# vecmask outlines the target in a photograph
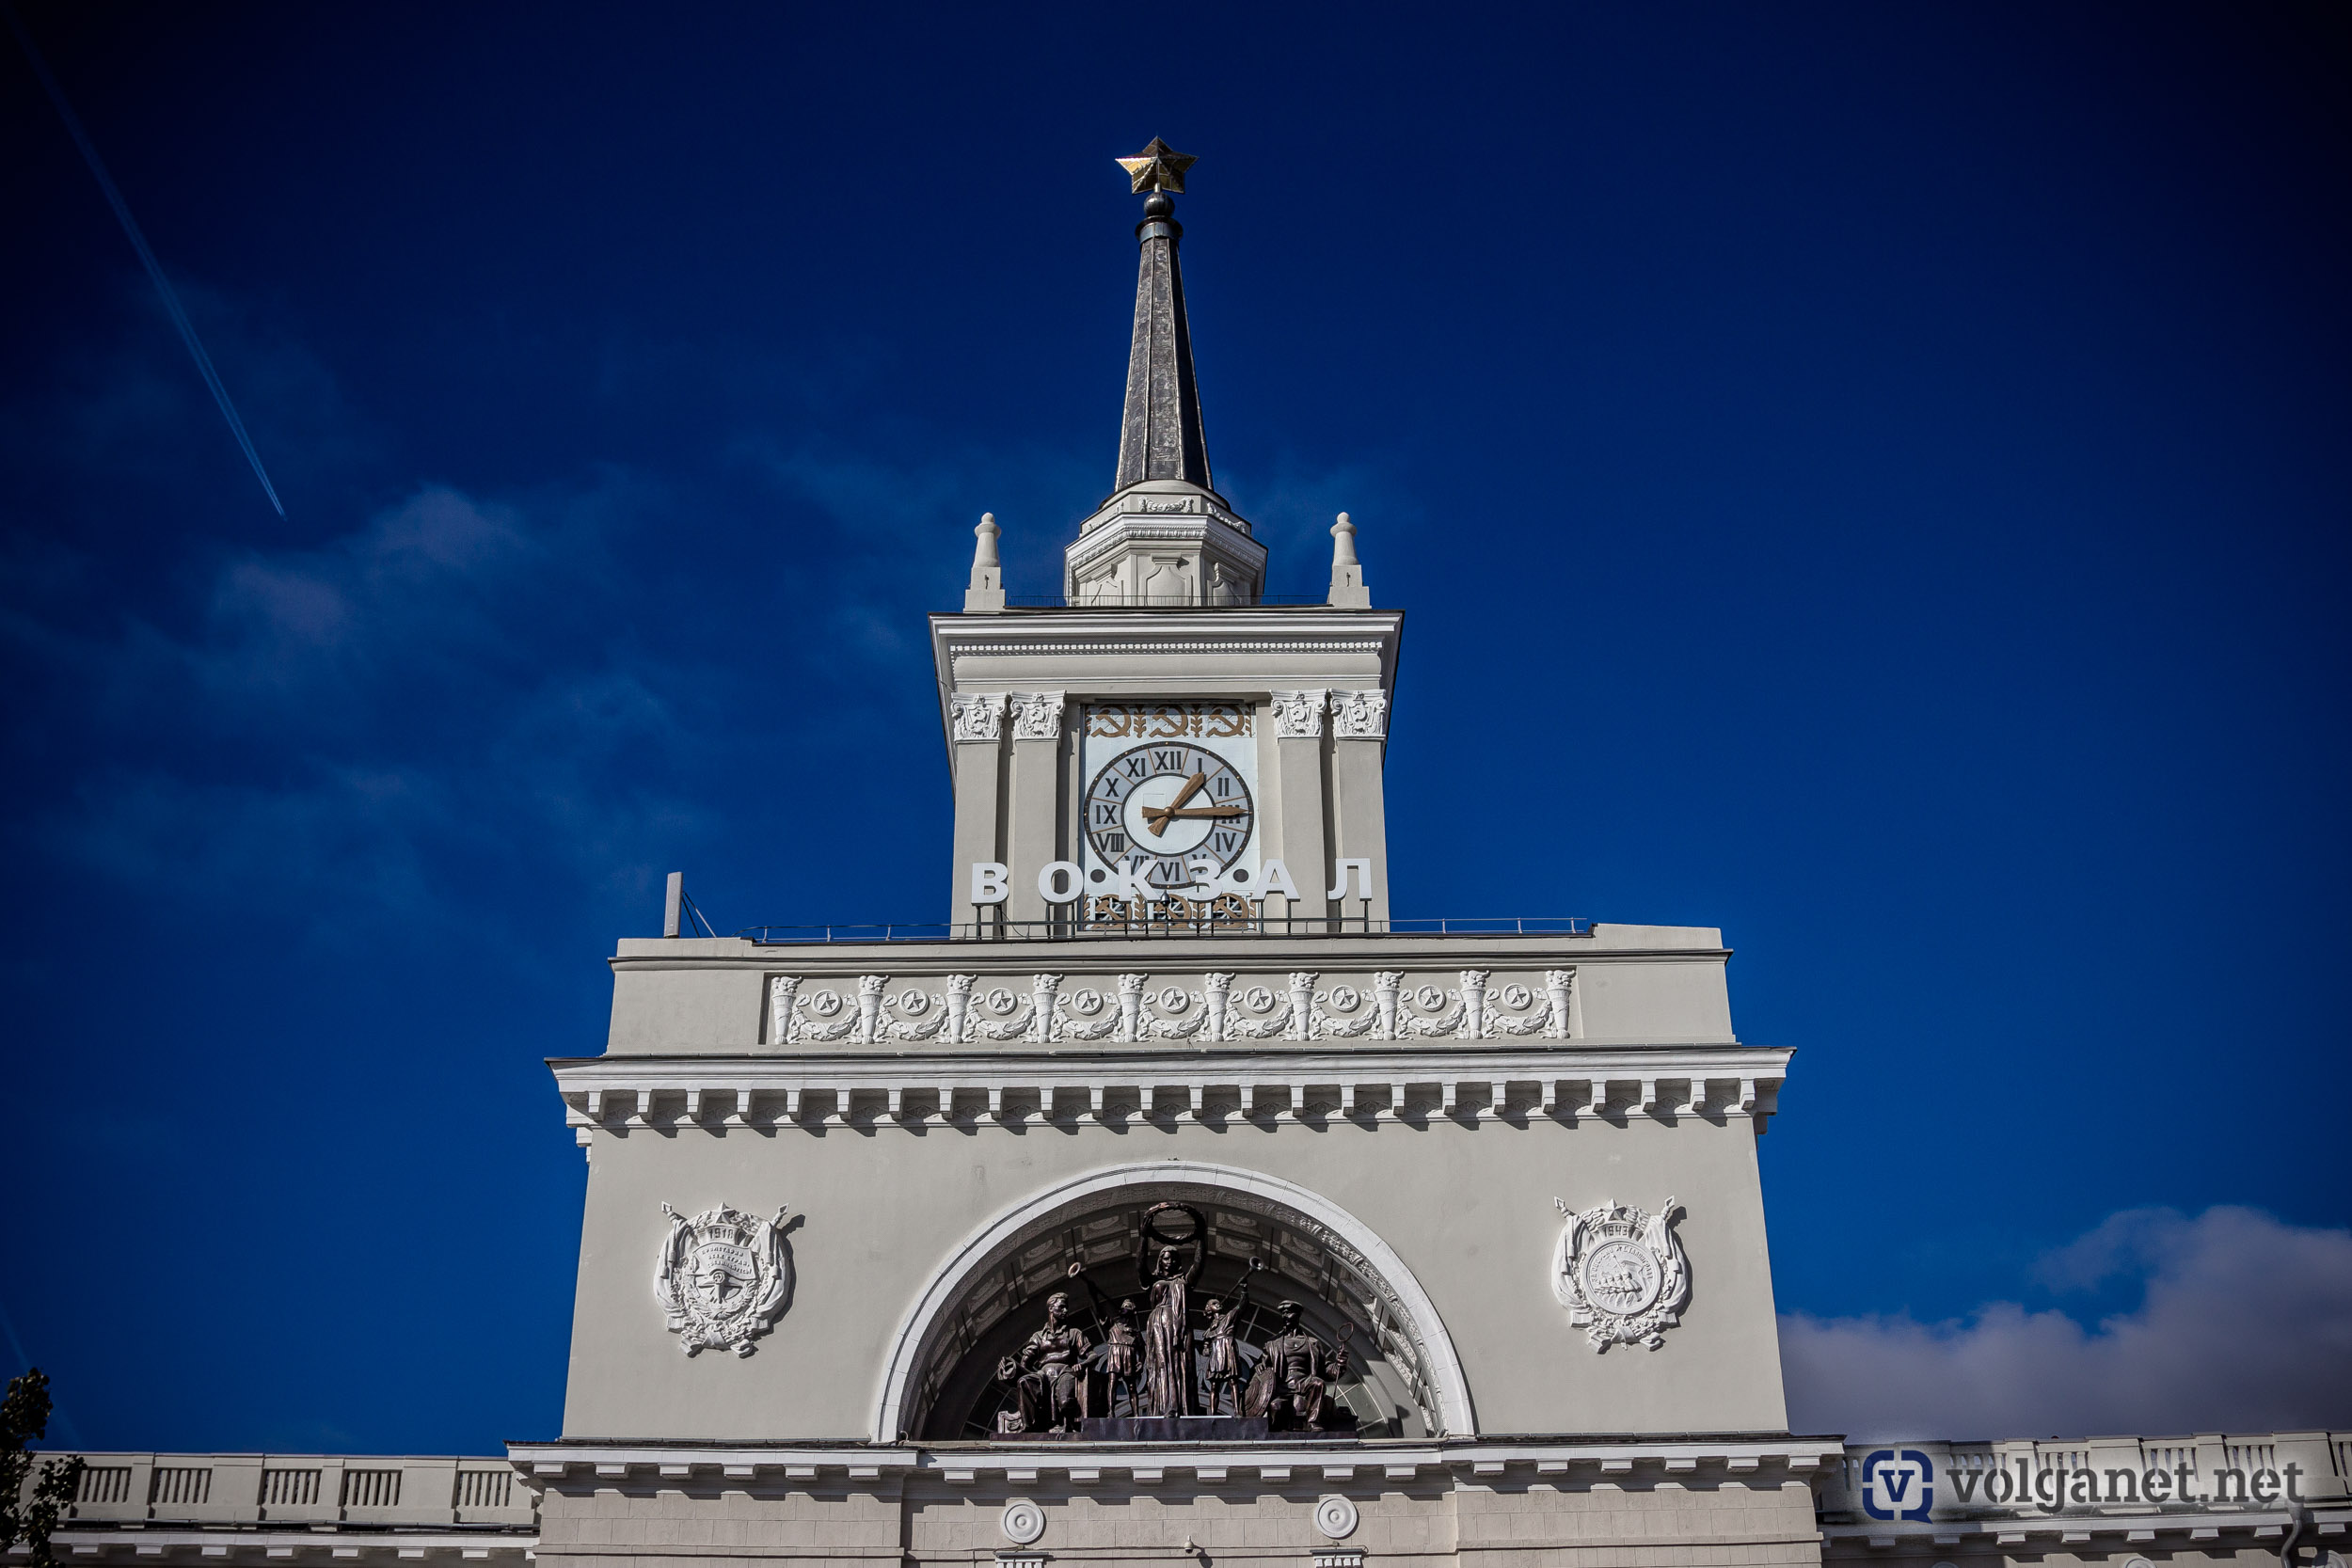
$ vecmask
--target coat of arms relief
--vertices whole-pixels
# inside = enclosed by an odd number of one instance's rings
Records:
[[[1639,1209],[1605,1200],[1580,1212],[1557,1198],[1554,1206],[1566,1217],[1554,1251],[1551,1272],[1552,1291],[1597,1354],[1614,1344],[1641,1343],[1653,1351],[1663,1343],[1663,1329],[1677,1325],[1691,1291],[1688,1260],[1671,1225],[1680,1210],[1671,1196],[1653,1217]]]
[[[786,1211],[780,1208],[772,1220],[747,1214],[723,1205],[688,1219],[666,1203],[660,1206],[671,1223],[659,1262],[654,1291],[670,1331],[681,1335],[681,1350],[691,1357],[705,1349],[731,1349],[739,1357],[753,1354],[753,1340],[769,1329],[788,1300],[793,1277],[789,1256],[782,1232]]]

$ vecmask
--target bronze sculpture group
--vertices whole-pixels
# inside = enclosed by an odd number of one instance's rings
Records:
[[[1120,1415],[1146,1418],[1229,1415],[1266,1419],[1269,1430],[1322,1431],[1334,1388],[1349,1369],[1346,1324],[1335,1348],[1301,1326],[1301,1307],[1290,1300],[1277,1303],[1279,1333],[1264,1344],[1245,1386],[1245,1356],[1235,1328],[1248,1301],[1251,1275],[1264,1265],[1254,1258],[1230,1302],[1213,1297],[1204,1304],[1200,1351],[1196,1354],[1189,1296],[1206,1260],[1208,1230],[1200,1212],[1181,1203],[1162,1202],[1144,1212],[1136,1263],[1149,1307],[1130,1295],[1113,1307],[1074,1261],[1065,1275],[1086,1285],[1104,1334],[1099,1345],[1071,1321],[1071,1298],[1060,1291],[1047,1297],[1045,1323],[998,1366],[997,1376],[1014,1394],[996,1419],[999,1433],[1073,1433],[1089,1418]],[[1190,1218],[1191,1232],[1170,1238],[1160,1229],[1160,1216],[1173,1212]]]

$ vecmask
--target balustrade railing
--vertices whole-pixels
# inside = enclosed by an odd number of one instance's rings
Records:
[[[1163,918],[1051,919],[1037,921],[986,920],[954,923],[781,924],[749,926],[732,933],[736,938],[761,944],[1123,940],[1265,937],[1511,935],[1591,936],[1594,924],[1586,917],[1483,917],[1392,918],[1338,914],[1318,916],[1193,919]]]
[[[231,1454],[88,1453],[66,1525],[363,1525],[394,1528],[529,1528],[536,1526],[535,1494],[517,1484],[509,1462],[501,1457],[421,1457]]]

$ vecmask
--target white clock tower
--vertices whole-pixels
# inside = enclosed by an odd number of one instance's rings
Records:
[[[951,919],[978,936],[1041,936],[1129,928],[1227,928],[1267,922],[1284,931],[1383,929],[1390,915],[1381,772],[1403,614],[1373,609],[1346,515],[1336,521],[1330,593],[1323,605],[1277,607],[1263,602],[1267,550],[1212,483],[1189,337],[1172,200],[1192,160],[1156,140],[1127,166],[1136,192],[1148,192],[1116,485],[1065,550],[1063,605],[1031,610],[1007,603],[993,516],[982,521],[963,614],[932,616],[931,634],[956,794]]]

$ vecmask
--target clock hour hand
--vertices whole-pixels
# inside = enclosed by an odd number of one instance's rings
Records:
[[[1142,814],[1149,826],[1156,819],[1163,826],[1169,817],[1206,784],[1206,772],[1195,772],[1166,807],[1155,808],[1146,807]],[[1161,831],[1161,826],[1153,826],[1152,830],[1155,834]]]
[[[1236,806],[1184,809],[1170,808],[1147,812],[1147,816],[1165,821],[1171,818],[1229,818],[1243,815],[1243,808]]]

